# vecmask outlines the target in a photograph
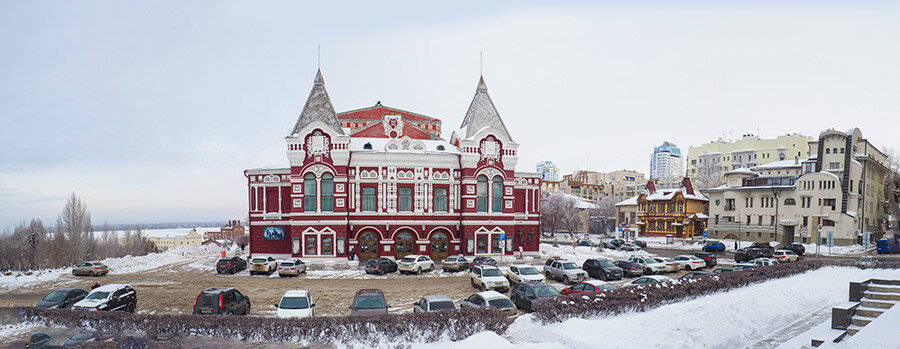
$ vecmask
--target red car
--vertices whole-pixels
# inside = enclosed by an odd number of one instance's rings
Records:
[[[587,281],[580,282],[570,287],[564,289],[560,292],[565,295],[572,294],[598,292],[606,290],[611,290],[617,288],[615,286],[604,281],[598,280],[585,280]]]

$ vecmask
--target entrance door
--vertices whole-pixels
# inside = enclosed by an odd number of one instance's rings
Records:
[[[363,234],[360,238],[358,242],[358,257],[359,261],[363,263],[368,260],[374,258],[378,257],[378,240],[375,234],[368,232]]]
[[[395,250],[395,259],[399,260],[405,256],[413,253],[414,240],[412,234],[405,232],[397,234],[395,242],[396,247]]]
[[[447,235],[441,232],[437,232],[432,235],[431,242],[431,259],[437,262],[442,261],[448,254],[448,239]]]
[[[680,226],[676,226],[676,237],[679,238],[683,238],[683,226],[679,225]]]

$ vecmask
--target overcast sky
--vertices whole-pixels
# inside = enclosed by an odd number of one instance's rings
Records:
[[[73,191],[87,203],[95,223],[201,221],[245,218],[247,211],[245,168],[287,164],[283,137],[290,131],[310,90],[317,65],[317,45],[321,44],[321,66],[332,101],[339,112],[369,106],[377,102],[443,119],[445,130],[457,129],[474,94],[480,70],[479,53],[484,51],[483,72],[491,95],[513,138],[520,143],[519,171],[533,171],[536,161],[551,160],[565,173],[578,169],[600,170],[633,169],[648,173],[651,148],[668,140],[686,149],[718,138],[760,132],[764,138],[794,132],[815,136],[826,127],[846,130],[856,126],[874,144],[900,150],[900,4],[896,1],[751,1],[722,4],[718,1],[574,2],[553,5],[518,1],[388,2],[312,5],[307,2],[170,2],[171,7],[154,2],[26,2],[0,1],[0,216],[0,230],[35,216],[51,223]]]

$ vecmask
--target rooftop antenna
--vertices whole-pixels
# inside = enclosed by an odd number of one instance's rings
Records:
[[[321,67],[321,46],[322,45],[318,44],[318,55],[317,68],[320,69]]]
[[[483,76],[483,51],[481,51],[480,54],[480,76],[484,77]]]

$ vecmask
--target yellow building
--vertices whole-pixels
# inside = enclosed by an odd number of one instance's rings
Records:
[[[637,196],[635,202],[637,206],[637,223],[640,236],[665,236],[671,234],[677,238],[690,238],[701,235],[706,228],[708,199],[706,195],[694,190],[691,182],[688,178],[684,178],[680,187],[676,189],[657,190],[652,182],[648,182],[646,190]]]
[[[185,246],[201,246],[202,238],[196,229],[153,229],[141,231],[141,235],[154,243],[157,248],[161,251],[171,248]]]
[[[705,188],[717,186],[723,183],[725,173],[740,168],[749,168],[779,160],[806,159],[810,154],[808,144],[813,138],[796,133],[779,136],[771,139],[763,139],[756,135],[746,134],[740,140],[731,141],[719,140],[698,146],[689,147],[687,162],[687,175],[699,188]]]

